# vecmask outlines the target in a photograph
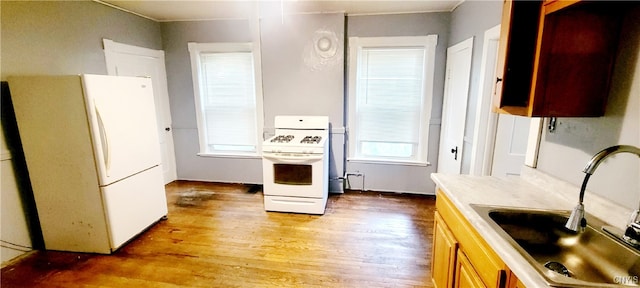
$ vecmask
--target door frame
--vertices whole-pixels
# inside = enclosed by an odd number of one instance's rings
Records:
[[[169,171],[167,176],[163,171],[165,184],[169,183],[177,179],[177,174],[174,143],[171,128],[172,121],[170,111],[170,103],[167,84],[165,61],[165,52],[162,50],[158,50],[120,43],[104,38],[103,42],[106,66],[108,75],[118,75],[117,67],[114,62],[115,60],[115,54],[127,54],[158,59],[159,61],[164,79],[160,79],[165,91],[164,95],[158,95],[162,102],[161,106],[164,111],[160,111],[166,123],[157,123],[160,125],[167,125],[169,135],[165,139],[168,151],[167,152],[168,159],[163,159],[169,163],[162,163]]]
[[[498,62],[498,48],[499,46],[501,25],[499,24],[485,31],[483,43],[483,51],[480,70],[478,101],[477,102],[475,123],[470,165],[470,175],[490,176],[495,147],[496,134],[498,123],[498,114],[494,111],[492,103],[496,89],[497,84],[496,77],[496,71],[503,68],[497,66]],[[542,132],[542,118],[531,118],[527,149],[525,160],[525,165],[535,168],[536,167],[540,141],[540,137]]]

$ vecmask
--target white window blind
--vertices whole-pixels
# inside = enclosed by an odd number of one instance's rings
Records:
[[[256,83],[256,68],[254,54],[249,45],[217,44],[198,44],[190,43],[190,48],[194,70],[194,86],[196,97],[196,104],[198,111],[198,127],[200,139],[201,153],[206,154],[226,154],[230,155],[253,154],[258,154],[259,137],[261,133],[258,125],[261,117],[258,93],[259,87]]]
[[[350,42],[351,48],[350,76],[349,80],[351,89],[349,94],[350,155],[352,159],[361,160],[426,162],[426,150],[432,85],[429,76],[432,80],[433,69],[427,66],[433,64],[430,55],[434,49],[425,45],[427,37],[401,37],[403,41],[395,41],[397,37],[385,37],[383,38],[353,38]]]

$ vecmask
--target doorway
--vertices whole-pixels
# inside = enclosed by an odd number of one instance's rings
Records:
[[[156,117],[158,125],[158,131],[161,154],[163,173],[165,184],[169,183],[177,179],[174,148],[168,92],[164,54],[164,51],[151,49],[118,43],[108,39],[103,40],[107,70],[109,75],[150,77],[152,80],[156,110]]]

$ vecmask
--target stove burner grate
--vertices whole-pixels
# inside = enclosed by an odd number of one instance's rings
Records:
[[[269,142],[274,143],[287,143],[291,142],[294,138],[294,136],[292,135],[279,135],[275,137]]]
[[[320,142],[322,138],[321,136],[305,136],[300,142],[300,143],[307,144],[315,144],[320,143]]]

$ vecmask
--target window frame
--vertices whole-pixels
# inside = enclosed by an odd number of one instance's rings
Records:
[[[429,131],[431,112],[433,97],[433,89],[435,70],[435,58],[437,42],[437,35],[421,36],[385,37],[349,37],[348,88],[348,131],[349,135],[348,148],[348,156],[347,161],[353,162],[387,164],[427,166]],[[360,65],[362,48],[425,48],[422,104],[420,117],[419,140],[415,157],[408,158],[404,157],[373,157],[360,154],[358,147],[357,105],[358,77],[358,68]]]
[[[194,92],[194,96],[199,144],[199,151],[198,156],[221,157],[246,158],[260,158],[262,153],[261,147],[263,138],[263,99],[261,69],[261,58],[259,48],[251,42],[243,42],[233,43],[229,42],[219,43],[202,43],[188,42],[188,48],[190,56]],[[236,150],[217,150],[209,151],[207,143],[205,117],[203,113],[201,85],[202,81],[201,76],[201,66],[200,55],[203,53],[231,53],[233,52],[251,52],[253,59],[253,66],[255,94],[256,126],[256,147],[255,151],[244,152]]]

